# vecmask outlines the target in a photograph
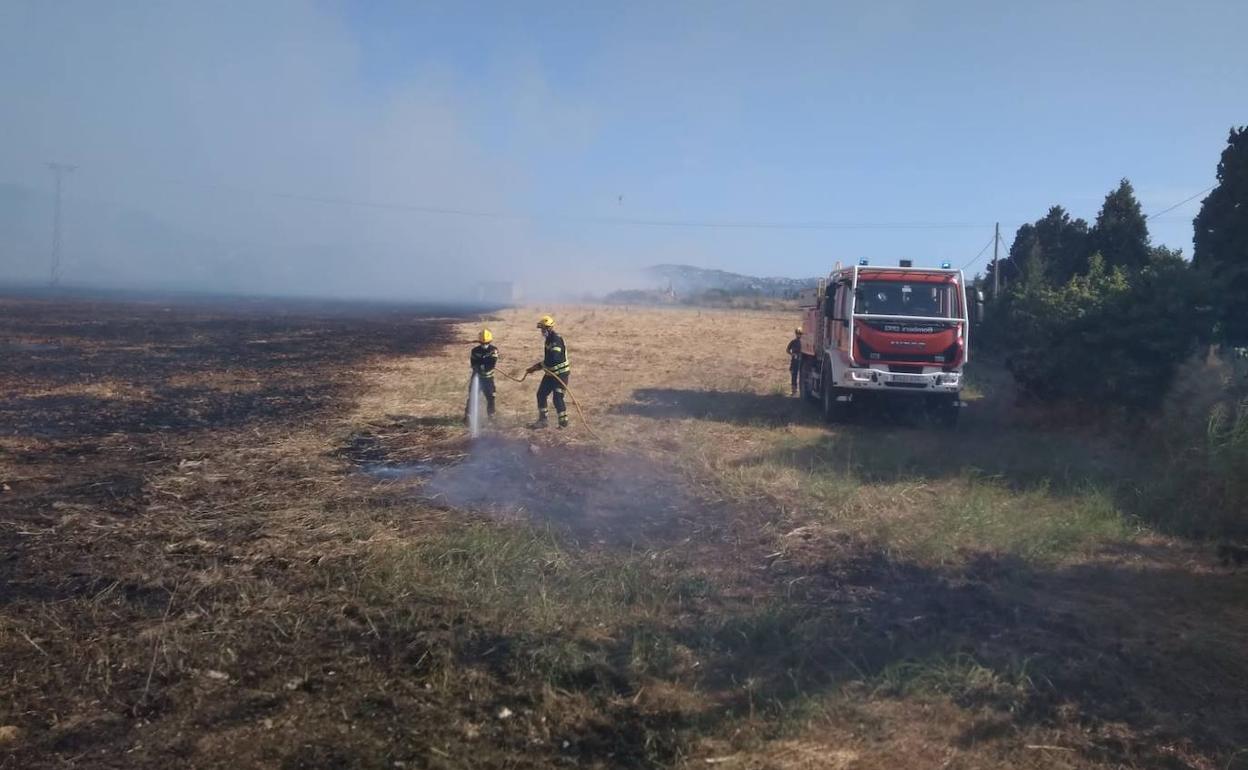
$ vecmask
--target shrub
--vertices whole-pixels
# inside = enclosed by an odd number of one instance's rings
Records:
[[[1144,467],[1137,493],[1140,497],[1138,509],[1145,517],[1165,531],[1201,537],[1240,537],[1248,535],[1248,377],[1235,369],[1246,364],[1233,353],[1194,358],[1185,365],[1160,418],[1148,426],[1139,444],[1151,448],[1151,463]]]
[[[1199,277],[1183,262],[1159,259],[1130,278],[1121,268],[1108,269],[1099,255],[1091,256],[1088,272],[1054,288],[1041,277],[1032,275],[1003,300],[994,344],[1005,351],[1008,367],[1025,394],[1042,401],[1078,403],[1095,406],[1119,405],[1131,409],[1154,409],[1162,402],[1180,362],[1187,358],[1201,338],[1208,319],[1194,308],[1202,294]]]

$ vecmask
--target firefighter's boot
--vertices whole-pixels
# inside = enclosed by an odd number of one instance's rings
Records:
[[[543,429],[547,428],[549,424],[547,412],[543,410],[539,412],[537,420],[528,426],[531,429]]]
[[[569,424],[569,419],[567,413],[558,413],[558,427],[561,429],[567,428]]]

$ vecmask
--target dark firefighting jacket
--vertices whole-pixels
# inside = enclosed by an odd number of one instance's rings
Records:
[[[471,368],[482,379],[494,378],[494,369],[497,363],[499,355],[498,349],[492,344],[481,344],[471,349],[470,360]]]
[[[566,345],[562,337],[556,333],[552,332],[547,335],[545,342],[544,356],[542,366],[546,373],[552,373],[562,377],[570,372],[570,364]]]

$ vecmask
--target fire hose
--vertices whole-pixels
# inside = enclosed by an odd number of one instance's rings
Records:
[[[569,395],[581,419],[582,423],[591,436],[595,439],[601,441],[601,439],[593,430],[583,411],[574,393],[560,376],[551,370],[543,366],[541,369],[547,375],[553,377],[556,381]],[[518,378],[504,371],[499,370],[508,379],[521,384],[531,372],[527,369],[522,376]]]

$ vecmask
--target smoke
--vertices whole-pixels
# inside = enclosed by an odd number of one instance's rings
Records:
[[[556,445],[539,446],[488,435],[472,443],[466,459],[431,471],[422,465],[412,475],[422,479],[421,496],[454,507],[480,511],[502,518],[526,518],[537,525],[555,527],[583,541],[618,545],[636,545],[672,537],[688,525],[688,512],[698,509],[675,472],[645,458]],[[397,476],[401,469],[386,475]]]
[[[469,293],[478,278],[519,281],[531,297],[578,286],[619,255],[600,254],[537,232],[532,221],[516,217],[457,216],[371,205],[396,203],[476,212],[524,212],[532,172],[514,158],[592,129],[583,113],[558,103],[536,69],[521,69],[508,89],[512,103],[492,106],[521,144],[522,153],[490,151],[483,111],[471,86],[433,67],[417,68],[399,80],[372,78],[348,20],[324,4],[287,0],[262,3],[47,3],[35,0],[0,5],[0,49],[6,52],[0,87],[6,114],[0,166],[0,281],[46,280],[51,218],[49,159],[80,166],[65,182],[63,265],[67,283],[276,293],[448,298]]]
[[[79,165],[66,181],[63,262],[66,282],[275,293],[448,299],[468,294],[479,279],[514,280],[529,299],[608,292],[641,266],[676,262],[755,274],[821,275],[836,261],[913,259],[982,268],[993,221],[1007,232],[1058,200],[1093,200],[1124,175],[1157,195],[1145,205],[1158,210],[1206,185],[1244,80],[1233,20],[1223,6],[1131,15],[1129,3],[1109,3],[1072,25],[1064,14],[953,14],[924,3],[878,8],[799,2],[777,14],[754,3],[578,3],[549,5],[268,0],[264,2],[4,0],[0,10],[0,282],[47,280],[52,216],[50,160]],[[1157,242],[1186,243],[1192,231],[1184,213],[1149,221]],[[1129,42],[1171,39],[1179,61],[1141,55]],[[1141,82],[1176,96],[1162,111],[1137,93]],[[1121,46],[1088,45],[1121,32],[1124,17],[1134,25]],[[1017,40],[1051,39],[1051,56],[1036,56]],[[1001,101],[986,120],[984,93],[1029,95]],[[830,229],[757,224],[833,222]],[[1092,105],[1102,120],[1070,122]]]

